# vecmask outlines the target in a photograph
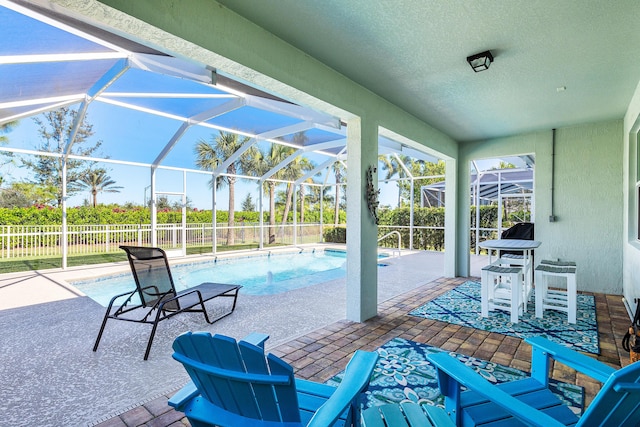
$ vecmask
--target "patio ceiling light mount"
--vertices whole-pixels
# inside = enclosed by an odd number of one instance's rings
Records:
[[[489,51],[483,51],[485,52],[478,53],[467,57],[467,61],[474,71],[477,72],[483,71],[488,69],[491,63],[494,59],[492,53]]]

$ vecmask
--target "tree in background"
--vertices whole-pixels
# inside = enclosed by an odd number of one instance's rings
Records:
[[[250,193],[247,193],[247,194],[241,205],[242,210],[245,212],[253,212],[256,210],[256,206],[254,202]]]
[[[247,156],[243,158],[243,166],[244,170],[258,176],[262,176],[272,169],[291,154],[293,153],[294,149],[283,145],[273,143],[268,150],[262,150],[256,147],[252,147],[246,152]],[[269,237],[269,243],[275,242],[275,230],[276,216],[275,203],[277,182],[273,181],[264,181],[262,191],[269,195],[269,208],[270,212],[268,233]],[[281,179],[283,173],[282,168],[270,177],[275,179]]]
[[[115,186],[116,182],[108,176],[106,170],[102,168],[88,170],[87,174],[83,175],[77,183],[77,185],[80,189],[87,190],[91,193],[92,199],[92,205],[95,209],[97,205],[97,193],[118,193],[124,187],[120,186]]]
[[[383,180],[389,180],[397,176],[401,178],[407,174],[402,167],[397,157],[393,155],[380,155],[377,160],[382,164],[381,171],[384,171],[385,173]],[[400,207],[401,203],[401,181],[397,181],[398,193],[398,202],[397,206]]]
[[[35,148],[40,151],[58,154],[58,156],[38,156],[21,159],[23,165],[32,170],[32,183],[38,184],[48,187],[54,186],[57,192],[55,201],[59,207],[62,203],[62,176],[64,157],[77,115],[77,111],[73,110],[68,107],[64,107],[57,110],[48,112],[34,118],[34,122],[38,125],[38,133],[42,141]],[[83,156],[90,156],[100,148],[101,140],[91,144],[89,138],[94,134],[91,123],[89,124],[85,115],[76,132],[73,144],[69,152],[74,155]],[[67,171],[67,181],[68,195],[73,195],[79,191],[77,184],[91,169],[91,164],[87,166],[84,161],[69,158],[66,163]]]
[[[502,161],[501,160],[497,166],[494,166],[489,169],[490,170],[496,170],[509,169],[513,169],[517,167],[513,164],[508,162]]]
[[[25,182],[13,182],[7,187],[0,190],[0,207],[5,208],[22,208],[37,205],[48,205],[54,202],[57,196],[57,188],[50,186],[46,186]]]
[[[156,197],[156,209],[158,212],[163,211],[178,211],[182,209],[182,204],[180,200],[176,200],[172,202],[170,201],[169,196],[165,195],[160,195]],[[186,208],[189,210],[192,206],[192,200],[187,197],[186,200]],[[151,202],[149,202],[147,208],[151,209]]]
[[[346,178],[346,169],[344,165],[341,161],[336,161],[338,162],[333,163],[332,168],[333,169],[336,183],[335,184],[334,217],[334,224],[336,227],[339,223],[340,201],[341,201],[340,194],[340,185],[342,184],[343,178]]]
[[[195,152],[197,157],[196,161],[196,165],[202,169],[212,171],[217,168],[234,154],[241,147],[251,139],[234,133],[220,131],[216,137],[212,137],[210,142],[201,139],[196,143]],[[226,184],[229,186],[229,200],[227,241],[227,245],[231,245],[235,244],[235,233],[233,228],[235,224],[234,214],[235,194],[235,185],[237,178],[233,176],[226,175],[218,177],[215,183],[217,189]],[[238,159],[230,163],[226,169],[227,173],[233,175],[242,173],[242,159],[246,153]],[[213,187],[214,183],[210,181],[210,186]]]
[[[380,155],[378,161],[382,164],[381,169],[385,173],[383,180],[388,180],[394,177],[403,178],[410,178],[405,168],[409,171],[410,176],[414,177],[433,176],[444,175],[445,171],[445,162],[440,160],[436,163],[415,159],[405,155],[396,156],[394,155]],[[402,207],[402,200],[411,200],[411,183],[410,179],[400,179],[397,181],[398,193],[398,207]],[[420,197],[421,186],[443,181],[443,178],[424,178],[422,179],[416,179],[414,183],[414,203],[419,203]]]
[[[315,168],[315,164],[306,158],[298,156],[282,170],[282,178],[290,181],[294,181],[303,176],[305,172],[311,171]],[[294,190],[294,183],[290,182],[286,186],[286,190],[285,205],[283,214],[282,225],[284,226],[287,220],[288,214],[291,208]]]
[[[7,137],[6,134],[12,131],[14,127],[18,126],[19,121],[12,121],[0,125],[0,144],[7,144],[9,141],[8,135]],[[5,166],[13,161],[13,153],[7,152],[2,152],[0,159],[0,166]],[[0,185],[2,185],[4,181],[4,175],[0,175]]]
[[[416,179],[414,187],[414,203],[420,203],[420,198],[421,186],[428,185],[443,181],[444,177],[437,177],[445,174],[446,165],[444,161],[440,160],[436,163],[432,162],[427,162],[419,160],[411,159],[405,164],[413,177],[434,177],[430,178]],[[399,181],[400,190],[402,197],[406,200],[410,200],[411,188],[410,180]]]
[[[304,223],[305,219],[305,204],[306,188],[306,184],[310,184],[313,183],[313,178],[309,177],[305,181],[300,183],[299,191],[300,211],[300,223]]]
[[[299,156],[297,156],[281,170],[279,176],[280,178],[288,181],[294,181],[301,177],[306,172],[311,170],[316,166],[309,159]],[[291,182],[286,183],[286,195],[282,221],[282,227],[286,224],[289,212],[291,208],[292,201],[294,190],[294,184]],[[292,143],[302,148],[309,139],[306,135],[306,131],[294,133],[291,139]],[[294,153],[292,149],[290,153]]]

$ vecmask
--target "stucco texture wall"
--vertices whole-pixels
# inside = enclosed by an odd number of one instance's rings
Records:
[[[623,120],[605,122],[558,129],[555,136],[555,155],[552,155],[552,132],[539,132],[511,137],[463,144],[460,149],[461,166],[475,159],[522,154],[534,154],[536,161],[534,177],[536,239],[543,243],[536,251],[536,260],[552,258],[566,259],[576,261],[578,265],[578,288],[583,291],[622,294],[623,226]],[[552,170],[554,195],[553,213],[556,217],[556,222],[550,222],[551,208]],[[468,210],[469,202],[462,202],[461,210]],[[468,183],[468,176],[460,181]],[[463,192],[460,184],[461,198]]]
[[[623,294],[634,311],[635,307],[634,300],[640,297],[640,243],[638,239],[638,216],[637,209],[638,203],[636,185],[638,178],[638,131],[640,127],[640,82],[635,91],[626,113],[624,123],[625,151],[625,185],[623,186],[625,207],[624,208],[624,236],[625,242],[623,260],[624,269],[623,276]]]
[[[623,147],[622,120],[560,129],[556,133],[555,164],[555,194],[554,213],[557,217],[557,222],[548,222],[545,217],[539,218],[540,232],[536,236],[543,241],[544,249],[541,254],[555,258],[575,260],[578,264],[578,286],[580,290],[613,294],[622,294],[623,200],[622,188],[623,172]]]

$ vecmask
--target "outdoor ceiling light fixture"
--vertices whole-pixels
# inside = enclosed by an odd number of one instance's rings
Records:
[[[476,72],[478,72],[489,69],[490,63],[494,60],[493,56],[490,51],[487,51],[476,54],[467,57],[467,61],[472,68]]]

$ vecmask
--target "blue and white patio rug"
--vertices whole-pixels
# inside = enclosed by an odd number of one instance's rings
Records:
[[[523,338],[535,336],[542,336],[550,340],[564,345],[575,350],[599,354],[599,345],[594,297],[589,295],[577,295],[577,324],[568,323],[566,313],[553,310],[545,310],[543,319],[535,318],[535,308],[533,296],[528,306],[528,311],[521,316],[517,324],[511,323],[509,314],[504,311],[492,311],[487,318],[480,317],[480,283],[469,281],[449,291],[426,304],[411,311],[410,315],[427,318],[487,331]]]
[[[437,381],[436,370],[427,359],[428,354],[446,351],[439,348],[395,337],[376,350],[380,354],[366,394],[365,406],[369,407],[392,403],[398,403],[406,401],[429,404],[443,407],[444,399],[439,390]],[[447,352],[472,368],[490,382],[497,384],[527,377],[528,373],[513,368],[452,352]],[[555,394],[577,414],[582,412],[584,399],[584,389],[580,386],[559,382],[552,379],[550,383],[550,389]],[[326,383],[336,386],[340,383],[343,373],[340,373]]]

